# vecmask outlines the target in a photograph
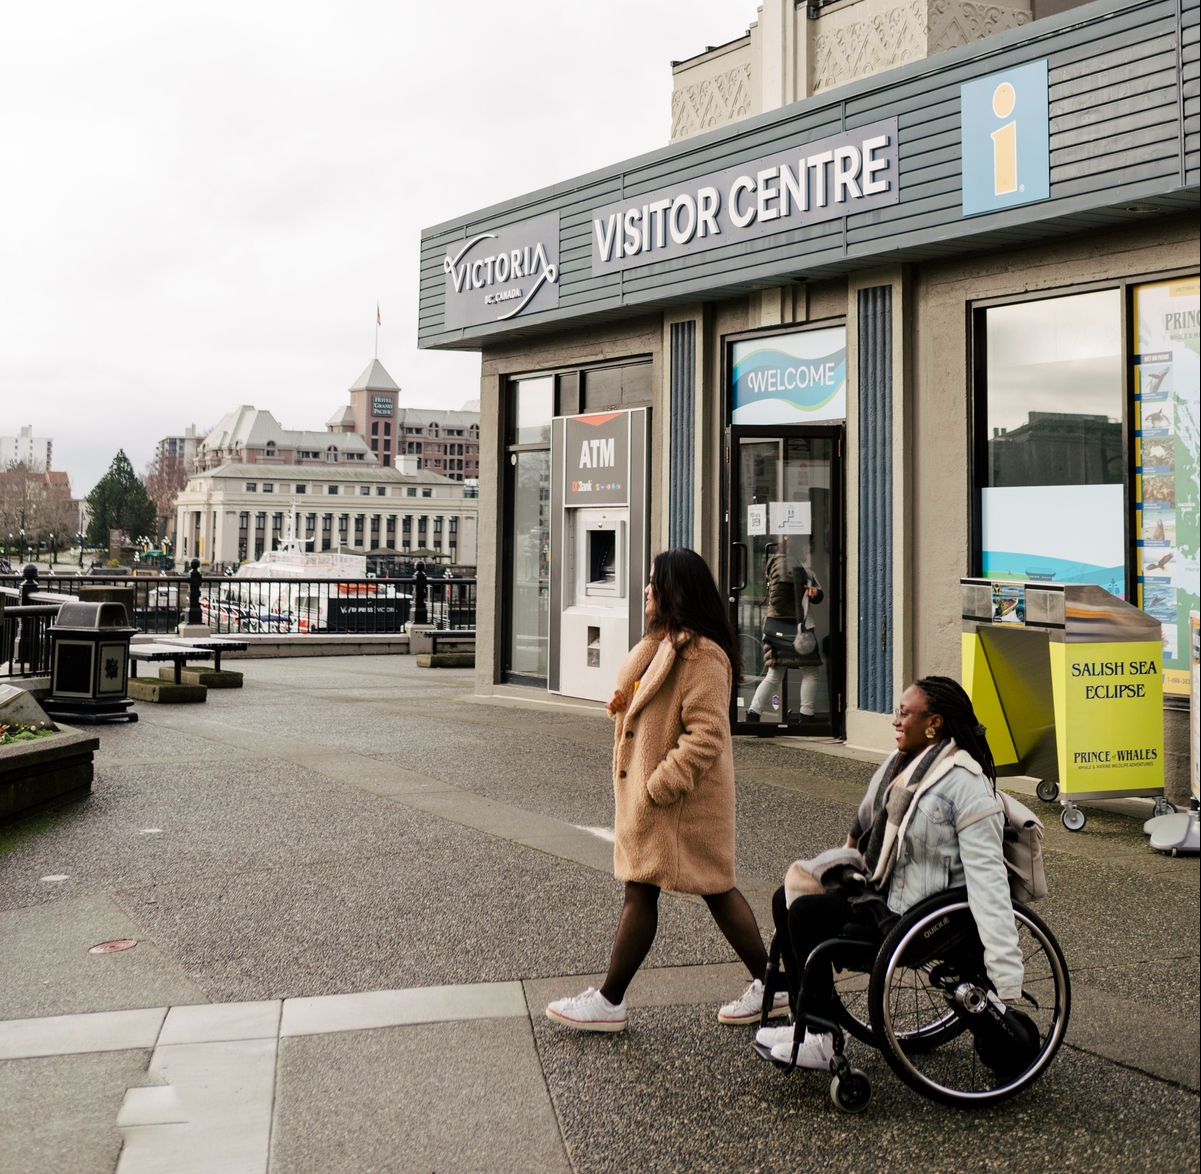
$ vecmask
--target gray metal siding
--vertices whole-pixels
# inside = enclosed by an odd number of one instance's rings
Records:
[[[858,628],[858,709],[882,714],[891,711],[893,693],[891,637],[893,543],[892,508],[893,453],[892,446],[893,389],[892,320],[892,286],[878,286],[858,291]]]
[[[694,539],[694,482],[695,346],[696,324],[694,320],[672,323],[670,330],[670,421],[669,547],[692,547]]]
[[[726,295],[801,273],[814,277],[853,270],[887,253],[889,260],[921,260],[973,249],[995,248],[1123,221],[1125,203],[1152,198],[1165,209],[1196,207],[1199,157],[1198,0],[1101,1],[944,53],[557,186],[423,233],[419,344],[479,346],[484,339],[535,332],[581,316],[603,317],[650,305]],[[707,174],[837,131],[893,116],[899,119],[901,201],[896,205],[596,278],[591,273],[591,212],[604,204]],[[1046,202],[971,218],[961,217],[959,87],[964,81],[1045,57],[1049,66],[1051,198]],[[560,212],[560,304],[558,310],[466,332],[442,331],[443,256],[450,243],[472,233],[556,209]]]

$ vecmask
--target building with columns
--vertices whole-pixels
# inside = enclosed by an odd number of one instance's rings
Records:
[[[1028,0],[986,5],[970,0],[766,0],[746,37],[675,64],[671,144],[425,229],[420,264],[419,346],[481,354],[479,595],[475,687],[483,693],[524,688],[605,699],[620,658],[642,631],[637,606],[651,552],[682,544],[702,554],[727,599],[746,665],[729,710],[736,732],[828,735],[887,750],[897,697],[918,676],[961,672],[961,576],[1096,584],[1161,621],[1166,716],[1187,702],[1187,614],[1201,605],[1197,574],[1199,168],[1197,0]],[[778,554],[823,597],[810,608],[818,646],[801,668],[769,673],[763,654],[768,559]]]
[[[256,560],[265,551],[278,549],[289,529],[289,514],[297,517],[296,533],[306,550],[406,555],[422,549],[445,557],[449,565],[476,565],[478,500],[464,495],[464,485],[421,469],[403,459],[399,467],[359,464],[301,468],[229,462],[194,474],[177,499],[178,555],[185,559],[199,557],[203,563],[224,565]]]
[[[225,415],[196,447],[195,470],[177,499],[176,555],[216,566],[252,561],[281,544],[294,511],[297,516],[296,534],[307,550],[402,556],[420,551],[438,556],[453,566],[474,566],[477,552],[478,480],[460,464],[452,470],[444,453],[451,436],[473,437],[472,465],[478,460],[478,413],[398,408],[399,388],[376,358],[350,389],[350,403],[333,414],[324,431],[286,430],[270,412],[246,404]],[[413,451],[410,433],[427,442]],[[437,456],[427,441],[431,436],[438,440]]]

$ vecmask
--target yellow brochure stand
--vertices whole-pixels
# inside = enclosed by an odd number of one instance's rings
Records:
[[[1039,779],[1038,795],[1046,801],[1061,800],[1063,826],[1078,832],[1086,822],[1078,800],[1139,796],[1157,798],[1156,814],[1173,810],[1164,799],[1164,766],[1161,637],[1159,621],[1095,585],[997,581],[962,579],[962,682],[987,733],[1000,775],[1027,775]]]

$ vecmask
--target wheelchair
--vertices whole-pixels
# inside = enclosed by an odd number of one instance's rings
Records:
[[[791,1061],[775,1060],[770,1049],[756,1042],[754,1050],[780,1068],[792,1071],[805,1030],[833,1035],[830,1096],[840,1111],[863,1111],[872,1099],[870,1080],[846,1057],[846,1034],[879,1050],[894,1073],[911,1088],[930,1100],[965,1109],[989,1106],[1008,1099],[1034,1083],[1049,1066],[1063,1040],[1070,1013],[1070,981],[1062,949],[1045,923],[1016,900],[1013,905],[1025,970],[1018,1016],[1002,1015],[984,966],[983,949],[964,887],[939,893],[917,904],[882,933],[870,925],[848,924],[837,938],[820,943],[809,955],[802,977]],[[832,1020],[804,1011],[806,990],[816,965],[833,966]],[[765,982],[763,1027],[780,983],[780,944],[773,934]]]

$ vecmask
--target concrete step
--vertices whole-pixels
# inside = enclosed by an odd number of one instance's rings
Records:
[[[216,670],[209,668],[185,668],[181,671],[181,683],[187,685],[199,685],[215,689],[243,688],[243,673],[229,670]],[[158,673],[161,679],[174,683],[174,665],[162,665]]]
[[[475,652],[456,652],[454,653],[432,653],[418,654],[416,660],[418,667],[429,668],[475,668]]]
[[[173,680],[167,680],[151,678],[129,678],[127,686],[128,696],[137,701],[162,704],[172,704],[202,702],[206,701],[207,687],[202,684],[175,684]]]

